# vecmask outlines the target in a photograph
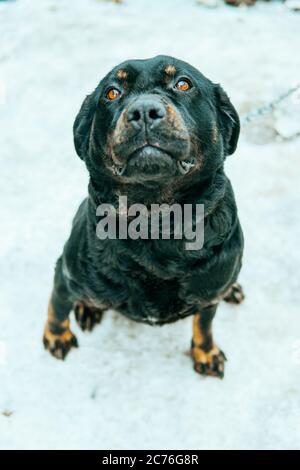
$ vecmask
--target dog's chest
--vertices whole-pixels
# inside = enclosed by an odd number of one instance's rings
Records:
[[[118,294],[116,299],[112,299],[112,304],[117,301],[115,308],[125,315],[137,321],[141,321],[151,324],[161,324],[175,321],[188,315],[189,309],[183,296],[181,296],[184,282],[190,271],[189,266],[186,259],[177,258],[168,252],[164,254],[156,250],[146,250],[140,251],[136,249],[133,254],[129,251],[120,258],[116,258],[114,266],[111,266],[111,277],[117,276],[118,280]],[[118,302],[121,296],[123,300]]]
[[[179,297],[180,287],[180,282],[176,279],[164,279],[158,278],[149,273],[137,274],[131,278],[129,289],[127,291],[129,294],[125,303],[119,307],[120,311],[127,316],[137,321],[145,322],[153,325],[166,323],[178,320],[187,314],[185,302]]]

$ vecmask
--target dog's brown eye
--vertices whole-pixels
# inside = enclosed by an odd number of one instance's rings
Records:
[[[191,88],[191,84],[186,80],[181,79],[181,80],[178,81],[175,86],[178,90],[183,91],[187,91]]]
[[[112,101],[118,98],[121,94],[121,93],[118,89],[114,88],[112,88],[106,93],[106,97],[111,101]]]

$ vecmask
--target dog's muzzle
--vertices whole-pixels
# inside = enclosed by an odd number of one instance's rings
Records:
[[[180,115],[170,104],[164,102],[160,96],[151,94],[141,96],[133,100],[123,112],[118,121],[115,132],[115,145],[113,149],[113,155],[118,156],[114,159],[112,170],[115,175],[129,177],[136,176],[156,178],[164,176],[186,175],[195,165],[195,160],[189,157],[189,151],[190,145],[188,132]]]

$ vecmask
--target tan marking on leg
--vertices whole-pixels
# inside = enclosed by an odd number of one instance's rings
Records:
[[[193,347],[191,351],[192,356],[194,363],[194,370],[202,375],[211,376],[222,378],[224,377],[224,372],[226,357],[224,353],[220,350],[218,346],[214,344],[210,351],[205,351],[198,347]]]
[[[59,322],[55,316],[51,302],[49,302],[48,311],[48,316],[46,324],[44,329],[43,342],[46,349],[55,357],[59,359],[64,359],[69,350],[73,347],[77,347],[78,345],[75,335],[71,332],[70,327],[70,323],[69,319]]]
[[[195,371],[203,375],[208,375],[223,378],[224,374],[224,363],[226,359],[225,355],[212,340],[211,325],[207,325],[207,328],[203,329],[201,327],[201,314],[199,313],[194,315],[193,320],[193,335],[191,353],[194,363],[194,367]]]
[[[204,342],[204,336],[201,330],[200,325],[200,314],[198,313],[193,316],[193,341],[195,345],[195,346],[200,347]]]
[[[54,343],[55,341],[59,339],[60,341],[65,342],[69,340],[71,338],[72,334],[69,328],[69,320],[66,320],[59,325],[59,326],[65,330],[62,333],[58,334],[52,332],[51,330],[51,326],[48,322],[46,323],[44,332],[45,336],[48,340],[50,343]]]
[[[49,302],[48,307],[47,318],[47,322],[50,324],[56,324],[62,327],[66,326],[67,329],[69,325],[69,320],[67,319],[62,322],[59,322],[56,317],[54,312],[53,307],[51,302]]]
[[[212,362],[213,356],[217,355],[220,351],[217,345],[214,344],[211,350],[207,352],[198,347],[196,347],[192,348],[192,354],[195,361],[196,362],[200,362],[204,364],[209,364]]]

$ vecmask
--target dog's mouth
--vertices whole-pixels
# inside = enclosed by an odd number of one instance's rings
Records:
[[[114,162],[111,168],[113,173],[117,176],[132,176],[135,174],[141,174],[145,176],[154,177],[164,176],[169,173],[171,177],[177,175],[175,174],[186,175],[195,167],[195,160],[193,157],[186,159],[177,159],[169,152],[157,146],[146,145],[135,150],[129,157],[127,161],[121,164]]]
[[[191,171],[195,166],[195,160],[192,156],[192,158],[188,160],[179,160],[177,163],[178,168],[181,174],[184,175],[185,175]]]

